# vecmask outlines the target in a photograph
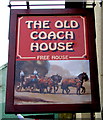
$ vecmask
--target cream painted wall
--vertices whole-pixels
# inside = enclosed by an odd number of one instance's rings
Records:
[[[102,5],[101,14],[101,87],[102,85],[101,89],[101,93],[102,103],[102,108],[103,106],[103,88],[102,90],[103,84],[103,45],[102,47],[103,43],[103,7]]]
[[[102,55],[103,49],[102,45],[103,43],[102,39],[103,41],[103,33],[102,35],[103,31],[102,33],[103,25],[102,27],[103,20],[102,22],[103,14],[103,7],[100,7],[99,3],[97,3],[95,9],[95,17],[96,31],[96,40],[97,54],[98,68],[99,82],[100,92],[101,104],[103,107],[103,93],[102,95],[103,91],[103,88],[102,90],[103,84],[103,56]]]

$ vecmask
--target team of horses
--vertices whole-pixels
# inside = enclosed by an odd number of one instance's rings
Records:
[[[53,75],[50,77],[43,76],[38,78],[34,75],[30,75],[29,77],[24,77],[24,78],[23,82],[20,82],[20,83],[16,88],[17,91],[22,91],[22,89],[26,90],[29,89],[31,91],[36,91],[34,90],[38,89],[40,93],[53,93],[55,94],[58,90],[60,86],[62,90],[62,94],[64,94],[66,91],[66,94],[69,94],[70,92],[70,88],[68,87],[74,87],[78,90],[76,90],[76,94],[79,95],[85,93],[86,90],[84,86],[83,87],[83,83],[89,80],[88,75],[84,72],[78,75],[78,76],[73,78],[63,79],[62,76],[58,75],[59,74]]]

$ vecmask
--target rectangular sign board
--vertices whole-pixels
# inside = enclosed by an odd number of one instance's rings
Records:
[[[35,60],[66,60],[79,59],[84,60],[88,59],[86,39],[85,18],[86,17],[78,16],[37,16],[23,16],[18,18],[18,25],[17,44],[17,58],[20,60],[26,59]],[[38,56],[38,53],[42,55],[43,56]]]
[[[93,13],[94,13],[93,9],[66,9],[58,10],[11,10],[10,29],[10,35],[9,58],[8,69],[7,86],[6,113],[28,113],[35,112],[33,113],[55,112],[95,112],[100,110],[99,95],[98,81],[97,62],[96,58],[95,35],[95,31],[94,18]]]

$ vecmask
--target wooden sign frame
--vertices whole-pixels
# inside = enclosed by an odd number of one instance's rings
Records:
[[[95,37],[95,25],[94,14],[94,10],[89,8],[90,9],[85,9],[79,8],[81,9],[67,9],[41,10],[43,9],[37,10],[24,9],[20,10],[11,10],[10,19],[10,24],[9,43],[9,59],[8,63],[7,82],[6,101],[6,113],[46,113],[65,112],[96,112],[100,111],[100,107],[99,90],[98,79],[97,60],[96,52]],[[39,16],[55,16],[55,15],[59,16],[63,15],[68,16],[68,15],[72,16],[74,15],[78,16],[78,15],[87,17],[86,18],[86,36],[88,39],[89,57],[90,65],[90,71],[91,89],[91,103],[83,104],[43,104],[19,105],[14,105],[14,88],[15,80],[14,82],[15,77],[16,57],[16,48],[17,30],[17,18],[20,16],[36,16],[34,15]]]

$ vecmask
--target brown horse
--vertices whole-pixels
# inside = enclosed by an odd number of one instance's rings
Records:
[[[53,83],[52,79],[49,77],[41,77],[38,82],[38,87],[40,91],[40,93],[44,93],[45,88],[47,93],[51,93],[52,89]]]
[[[34,89],[39,89],[40,94],[41,93],[45,93],[44,92],[45,89],[47,93],[51,93],[53,88],[54,88],[54,92],[55,94],[58,89],[58,83],[61,82],[62,77],[58,75],[53,75],[50,77],[48,77],[44,76],[46,77],[41,76],[40,75],[38,79],[35,75],[30,75],[29,77],[25,77],[22,85],[21,83],[19,86],[18,85],[16,90],[19,91],[21,91],[23,87],[24,90],[34,91]]]
[[[39,84],[38,82],[39,86],[40,92],[44,93],[44,89],[48,90],[47,91],[47,93],[51,93],[54,87],[54,93],[56,93],[58,89],[59,85],[57,84],[60,83],[62,78],[61,76],[57,74],[58,75],[53,75],[50,77],[43,77],[39,79]]]
[[[65,79],[63,80],[61,85],[62,93],[63,93],[63,95],[65,90],[68,95],[70,92],[69,86],[70,87],[76,87],[77,89],[76,93],[79,95],[81,94],[80,91],[81,87],[82,88],[82,92],[86,93],[85,92],[85,88],[86,87],[82,86],[85,79],[85,82],[89,80],[88,77],[88,75],[87,74],[83,72],[84,73],[79,74],[76,78],[72,79]]]

